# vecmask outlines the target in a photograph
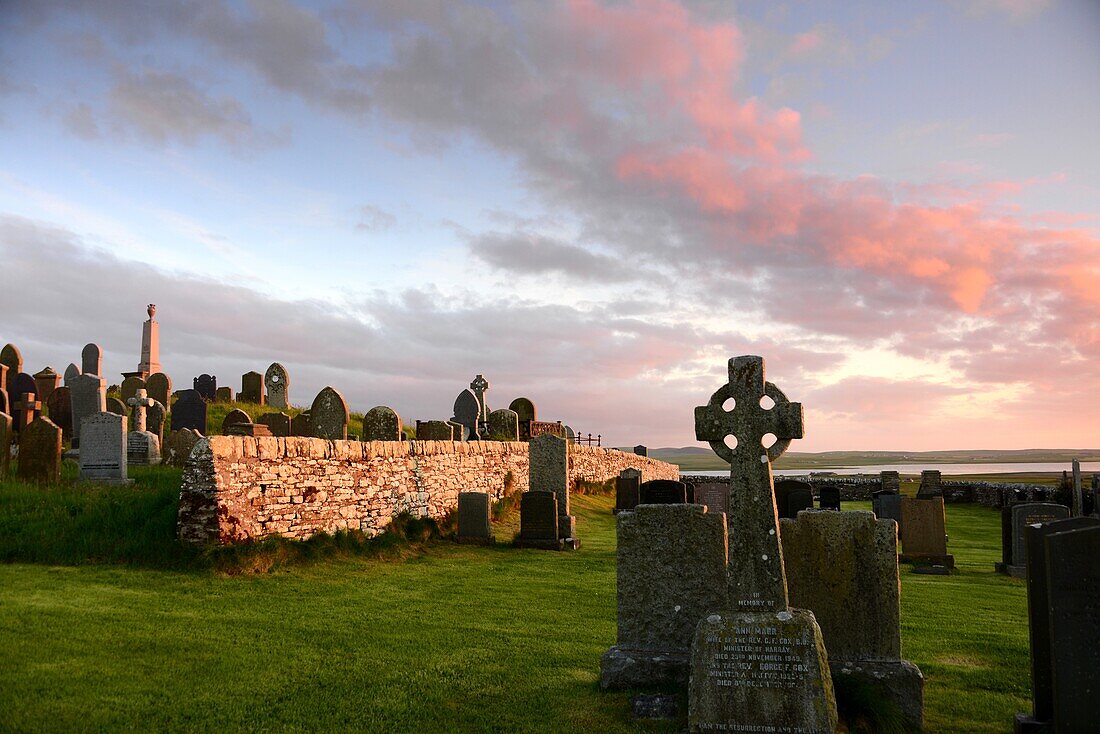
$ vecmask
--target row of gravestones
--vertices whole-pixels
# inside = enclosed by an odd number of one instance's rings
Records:
[[[279,409],[290,408],[290,378],[287,369],[279,363],[271,363],[263,376],[253,370],[242,375],[242,389],[236,396],[236,401],[265,405]],[[193,379],[193,388],[207,402],[234,402],[234,397],[231,388],[226,387],[218,388],[216,377],[205,373]]]
[[[418,421],[417,438],[424,436],[427,440],[466,440],[527,441],[544,434],[559,435],[572,441],[575,437],[573,430],[559,422],[538,421],[537,407],[528,397],[515,398],[506,409],[491,410],[487,402],[486,394],[491,386],[483,375],[478,374],[468,388],[459,393],[453,405],[453,417],[448,421]]]

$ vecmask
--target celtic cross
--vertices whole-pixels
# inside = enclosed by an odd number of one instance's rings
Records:
[[[478,374],[470,384],[470,388],[476,396],[481,410],[481,421],[487,422],[489,410],[484,395],[490,388],[489,382],[485,379],[483,375]]]
[[[764,359],[757,356],[742,356],[728,360],[729,381],[713,394],[708,404],[695,408],[696,436],[698,440],[707,441],[718,456],[731,464],[729,511],[727,515],[730,543],[728,589],[731,602],[736,608],[746,611],[784,610],[788,604],[786,583],[781,550],[771,465],[787,448],[792,440],[803,436],[802,404],[790,402],[781,390],[765,379]],[[775,443],[766,448],[762,442],[769,433],[776,437]],[[765,398],[770,400],[771,406],[764,407]]]
[[[135,395],[127,400],[128,404],[133,407],[133,425],[132,430],[136,432],[141,432],[146,431],[147,420],[146,419],[146,409],[152,407],[155,402],[155,400],[148,398],[146,389],[138,389],[135,393]]]

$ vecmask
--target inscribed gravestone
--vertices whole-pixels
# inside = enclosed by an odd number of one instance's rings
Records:
[[[838,487],[832,486],[823,486],[820,491],[819,496],[819,505],[820,509],[827,510],[839,511],[841,508],[840,491]]]
[[[240,409],[234,409],[226,414],[222,421],[221,430],[223,435],[228,435],[229,428],[236,424],[244,424],[251,423],[251,418],[246,412]]]
[[[528,491],[521,494],[520,521],[520,531],[515,541],[515,546],[559,550],[563,548],[563,542],[559,536],[558,518],[559,514],[555,494],[547,491]]]
[[[520,422],[528,422],[537,420],[537,410],[535,404],[530,399],[523,397],[518,397],[509,404],[508,408],[516,413]]]
[[[72,444],[73,448],[79,448],[79,440],[82,423],[84,419],[94,414],[106,411],[106,379],[92,373],[84,373],[72,379],[70,386],[72,412],[72,427],[73,433]]]
[[[133,408],[132,419],[132,430],[127,437],[127,460],[130,465],[152,465],[160,463],[160,445],[158,437],[147,429],[147,414],[148,408],[157,402],[148,397],[147,392],[144,388],[139,388],[127,402]]]
[[[38,399],[45,403],[49,398],[54,389],[56,389],[60,383],[60,376],[50,367],[49,366],[32,376],[35,382]]]
[[[942,486],[942,476],[940,470],[923,470],[921,473],[921,479],[917,497],[921,499],[935,497],[942,497],[943,493]]]
[[[488,440],[510,442],[519,440],[519,422],[517,413],[509,409],[502,409],[489,412],[486,428]]]
[[[223,404],[231,403],[235,402],[235,396],[232,387],[220,387],[215,390],[215,396],[213,402]]]
[[[364,415],[363,424],[363,434],[360,440],[367,441],[397,441],[404,440],[401,418],[395,411],[387,406],[375,406]]]
[[[159,372],[151,375],[147,378],[145,386],[148,396],[166,406],[170,405],[170,400],[172,393],[172,382],[167,374]]]
[[[127,418],[108,412],[100,412],[83,418],[81,428],[82,444],[79,457],[80,477],[86,480],[114,482],[127,482]]]
[[[901,509],[902,521],[901,525],[902,553],[898,558],[903,562],[929,563],[953,568],[954,561],[953,556],[947,554],[947,540],[943,498],[937,497],[922,499],[903,497],[901,501]]]
[[[460,543],[483,544],[490,544],[494,543],[490,522],[490,509],[489,494],[482,492],[460,492],[458,496],[458,522],[457,539]]]
[[[812,507],[812,487],[807,482],[791,479],[784,479],[774,482],[774,490],[777,513],[780,518],[796,518],[798,510],[808,508],[800,501],[797,508],[793,507],[791,501],[791,492],[803,490],[811,492],[810,507]],[[800,499],[804,499],[804,494],[799,494]]]
[[[896,493],[900,493],[900,475],[898,471],[880,471],[880,478],[881,491]]]
[[[71,380],[81,374],[80,370],[74,363],[70,363],[65,371],[62,385],[69,386]]]
[[[128,410],[126,405],[123,401],[116,397],[111,396],[106,399],[106,410],[124,416],[128,415]]]
[[[1018,503],[1007,509],[1011,517],[1011,554],[1009,562],[1004,571],[1015,577],[1022,578],[1026,576],[1027,558],[1027,550],[1024,534],[1025,527],[1036,524],[1048,523],[1058,520],[1066,519],[1070,514],[1070,509],[1062,505],[1051,503]]]
[[[729,509],[729,494],[730,488],[727,483],[703,483],[695,486],[694,497],[694,502],[707,507],[710,514],[727,514]]]
[[[242,388],[237,397],[239,402],[255,403],[261,406],[265,404],[265,389],[263,376],[253,370],[242,375]]]
[[[72,398],[70,387],[62,386],[52,391],[46,402],[46,407],[50,420],[60,427],[63,433],[63,438],[71,438],[73,433]]]
[[[641,484],[639,504],[647,505],[652,504],[685,504],[688,500],[687,484],[673,480],[652,480]]]
[[[60,473],[62,446],[62,430],[47,418],[38,417],[20,432],[19,443],[18,476],[22,481],[42,483],[56,483],[60,478]]]
[[[314,437],[332,440],[346,440],[349,415],[347,404],[340,392],[330,386],[326,386],[318,394],[313,401],[310,411],[311,428]]]
[[[699,505],[640,505],[633,511],[619,513],[617,520],[617,643],[601,657],[601,687],[605,689],[642,688],[682,689],[688,682],[689,656],[696,626],[705,615],[726,608],[726,571],[728,552],[727,530],[724,515],[711,513]]]
[[[565,440],[557,436],[547,434],[532,440],[529,444],[529,488],[533,491],[549,491],[554,493],[557,503],[559,537],[565,540],[566,549],[575,549],[580,546],[575,535],[575,517],[570,513],[569,476],[569,445]]]
[[[146,390],[145,380],[140,377],[135,376],[125,377],[120,388],[120,395],[123,402],[128,404],[130,399],[140,390]]]
[[[629,468],[622,471],[616,479],[616,505],[614,509],[614,513],[633,510],[640,502],[641,470]]]
[[[289,392],[290,382],[288,373],[285,367],[279,363],[272,363],[265,372],[264,383],[267,395],[267,404],[276,408],[284,409],[289,407]]]
[[[264,414],[258,419],[258,423],[262,424],[268,428],[273,436],[280,437],[287,437],[291,435],[291,418],[285,413],[278,412]]]
[[[207,429],[207,403],[196,389],[182,391],[171,409],[171,426],[174,432],[187,427],[205,436]]]
[[[452,420],[468,428],[470,440],[475,440],[480,437],[481,429],[481,407],[476,395],[471,389],[465,389],[457,397],[454,404],[454,412]]]
[[[13,344],[8,343],[0,351],[0,364],[7,365],[9,379],[23,371],[23,358],[19,349]],[[13,391],[9,387],[9,393]]]
[[[416,440],[449,441],[453,440],[455,430],[451,423],[444,421],[417,421],[416,426]]]
[[[218,388],[216,377],[205,373],[193,379],[193,389],[197,391],[201,398],[207,402],[214,402]]]
[[[872,690],[876,698],[892,701],[904,715],[907,731],[919,731],[922,722],[923,674],[912,664],[901,660],[900,605],[896,526],[891,521],[877,520],[871,512],[859,511],[841,513],[808,511],[779,523],[791,605],[812,611],[821,629],[837,691]]]
[[[81,373],[85,375],[103,376],[102,365],[102,349],[96,343],[90,343],[85,345],[82,351],[82,364]]]

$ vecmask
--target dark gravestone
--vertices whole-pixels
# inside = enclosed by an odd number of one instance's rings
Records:
[[[641,484],[639,504],[684,504],[688,502],[688,489],[685,483],[672,480],[652,480]]]
[[[640,470],[629,468],[622,471],[616,479],[616,504],[613,512],[632,511],[639,503],[640,497],[641,475]]]
[[[12,428],[12,421],[11,416],[4,412],[0,412],[0,479],[8,475],[11,453],[10,449],[13,435]]]
[[[264,377],[259,372],[251,371],[242,375],[242,388],[237,397],[239,402],[254,403],[260,405],[265,405],[265,392]]]
[[[193,389],[198,393],[201,398],[207,402],[212,402],[215,400],[217,391],[217,382],[216,377],[205,373],[193,379]]]
[[[128,416],[129,412],[125,403],[117,397],[108,397],[106,400],[106,408],[108,412],[116,413],[117,415]]]
[[[458,496],[458,524],[457,539],[459,543],[489,545],[493,543],[494,539],[491,531],[489,494],[482,492],[460,492]]]
[[[191,429],[203,435],[207,433],[207,403],[197,390],[183,390],[172,407],[171,416],[172,431],[178,431],[185,428]]]
[[[268,427],[272,435],[278,437],[287,437],[291,435],[291,418],[284,413],[278,412],[276,413],[267,413],[260,417],[257,422]]]
[[[730,485],[726,483],[703,483],[695,486],[693,503],[705,506],[710,514],[729,514],[729,501]]]
[[[512,401],[509,405],[508,408],[516,413],[520,422],[529,422],[537,420],[537,410],[535,404],[530,400],[521,396]]]
[[[453,440],[463,442],[468,441],[469,437],[469,430],[463,425],[453,421],[446,421],[452,428]]]
[[[70,381],[72,426],[73,433],[72,444],[73,449],[79,448],[79,437],[81,430],[82,421],[89,416],[106,411],[106,387],[105,380],[97,375],[84,373],[75,377]]]
[[[168,375],[161,372],[150,375],[146,380],[145,387],[148,397],[157,401],[167,407],[170,403],[172,392],[172,382]]]
[[[150,398],[151,402],[147,410],[147,423],[146,430],[156,436],[159,444],[163,446],[167,417],[167,411],[164,404],[159,401]]]
[[[923,499],[943,496],[942,483],[942,476],[940,470],[923,470],[921,473],[921,479],[917,497]]]
[[[891,492],[896,494],[900,494],[900,474],[896,471],[881,471],[880,476],[881,492]]]
[[[218,388],[215,392],[215,399],[211,402],[227,404],[235,402],[235,396],[232,388],[223,386]]]
[[[1006,509],[1010,516],[1010,553],[1002,572],[1018,578],[1026,578],[1027,550],[1024,534],[1025,528],[1031,525],[1048,523],[1065,519],[1071,514],[1068,507],[1052,503],[1018,503]]]
[[[416,440],[449,441],[454,440],[454,427],[451,423],[444,421],[420,421],[418,420],[416,424]]]
[[[636,445],[633,450],[635,454],[644,457],[648,457],[648,448],[643,445]]]
[[[309,410],[291,417],[291,435],[296,436],[312,436],[312,430]]]
[[[521,495],[520,522],[520,532],[515,541],[515,546],[557,550],[562,550],[564,543],[558,536],[558,507],[555,493],[548,491],[528,491]]]
[[[224,435],[229,435],[229,429],[233,426],[239,424],[248,424],[252,422],[250,416],[244,411],[240,409],[235,409],[227,413],[223,419],[220,432]]]
[[[901,495],[895,492],[887,491],[882,491],[873,493],[872,498],[872,509],[877,518],[882,519],[891,519],[900,524],[901,516]]]
[[[47,418],[38,417],[21,431],[19,441],[18,478],[24,481],[47,484],[57,482],[60,478],[62,443],[62,430]]]
[[[82,349],[82,363],[81,374],[97,376],[102,376],[102,349],[96,343],[89,343]]]
[[[475,393],[469,389],[464,389],[456,399],[454,405],[453,421],[461,424],[469,430],[469,437],[472,441],[479,438],[482,426],[482,408]]]
[[[137,376],[129,376],[124,379],[120,387],[120,394],[122,402],[128,404],[129,400],[135,396],[139,390],[147,390],[145,380]]]
[[[267,425],[248,422],[246,423],[234,423],[229,426],[225,435],[236,436],[261,437],[270,437],[274,435],[271,430]]]
[[[779,518],[795,519],[798,510],[807,508],[800,503],[798,508],[792,511],[790,497],[792,492],[804,490],[810,492],[810,504],[812,508],[812,486],[804,481],[789,479],[774,481],[775,502]]]
[[[1028,559],[1027,587],[1032,691],[1032,714],[1017,713],[1014,727],[1016,734],[1038,734],[1042,732],[1092,732],[1100,718],[1100,698],[1094,694],[1100,689],[1100,647],[1095,644],[1097,610],[1100,606],[1100,518],[1071,518],[1024,528]]]
[[[71,438],[73,425],[72,420],[72,398],[70,388],[63,386],[54,389],[46,401],[46,407],[49,418],[63,431],[63,438],[67,439]]]
[[[792,488],[787,496],[787,512],[791,519],[797,518],[798,513],[803,510],[813,509],[813,499],[812,490],[809,486]]]
[[[840,491],[838,487],[832,486],[825,486],[820,490],[819,497],[819,508],[823,510],[830,510],[839,511],[841,508]]]
[[[0,412],[7,414],[11,411],[11,407],[9,404],[8,396],[6,390],[0,388]],[[0,364],[0,369],[4,368],[4,366]]]
[[[340,392],[330,386],[326,386],[317,394],[310,408],[310,420],[312,432],[314,437],[330,440],[347,440],[348,434],[349,411],[346,401]]]

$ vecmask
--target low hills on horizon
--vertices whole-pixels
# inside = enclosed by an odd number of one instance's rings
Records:
[[[774,463],[777,469],[823,469],[843,467],[871,466],[885,464],[958,464],[1015,463],[1065,463],[1067,470],[1073,458],[1082,461],[1100,461],[1100,449],[1046,449],[978,450],[900,451],[865,451],[787,452]],[[649,449],[649,457],[678,465],[682,470],[719,470],[729,468],[709,447],[686,446]]]

